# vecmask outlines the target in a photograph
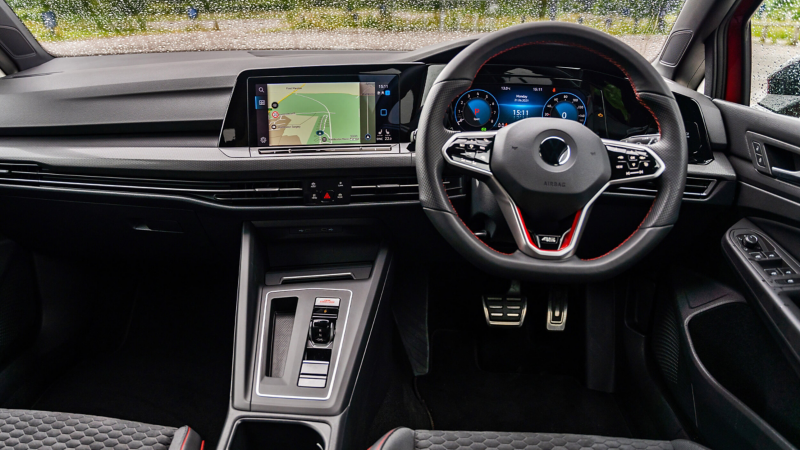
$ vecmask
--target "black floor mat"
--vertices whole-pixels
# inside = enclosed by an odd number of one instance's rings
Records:
[[[469,333],[441,329],[432,337],[432,369],[430,374],[419,378],[418,383],[419,390],[431,413],[436,429],[487,431],[509,431],[590,434],[623,437],[631,437],[631,432],[613,395],[587,389],[572,377],[546,374],[546,368],[558,365],[559,360],[542,360],[537,362],[545,370],[535,373],[492,373],[481,370],[476,361],[476,345]]]
[[[175,427],[188,425],[197,430],[206,441],[206,448],[214,448],[224,424],[229,401],[233,327],[235,308],[235,286],[222,285],[218,276],[167,271],[164,275],[147,276],[139,287],[131,319],[119,318],[119,326],[129,326],[127,338],[117,350],[108,353],[87,347],[83,353],[84,359],[54,382],[32,407],[41,410],[94,414]],[[105,336],[97,335],[96,340],[101,343]]]

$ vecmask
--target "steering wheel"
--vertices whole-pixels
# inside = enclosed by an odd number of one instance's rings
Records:
[[[490,34],[476,41],[461,52],[444,68],[431,89],[422,111],[417,139],[417,168],[421,204],[432,223],[449,243],[468,260],[489,273],[514,279],[583,282],[611,277],[628,268],[655,247],[668,233],[677,220],[686,178],[688,153],[684,127],[677,103],[662,77],[641,55],[619,40],[599,31],[580,25],[552,22],[539,22],[514,26]],[[488,61],[508,51],[537,44],[553,44],[577,47],[605,58],[621,70],[629,81],[639,102],[657,121],[660,137],[657,143],[647,146],[600,138],[586,127],[574,121],[557,118],[527,118],[493,132],[453,132],[444,127],[443,118],[453,100],[470,88],[478,72]],[[651,208],[638,228],[616,248],[604,255],[589,260],[577,258],[575,252],[594,202],[609,186],[654,179],[658,190]],[[486,184],[494,195],[508,224],[518,248],[514,253],[500,253],[475,236],[459,217],[445,191],[442,174],[446,165],[460,168]]]

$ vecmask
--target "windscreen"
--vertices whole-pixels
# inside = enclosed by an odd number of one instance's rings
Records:
[[[464,37],[479,35],[517,24],[533,21],[559,21],[583,24],[617,36],[649,59],[657,56],[682,6],[682,0],[250,0],[5,0],[46,50],[56,56],[70,56],[181,51],[285,49],[298,50],[328,49],[411,50]]]

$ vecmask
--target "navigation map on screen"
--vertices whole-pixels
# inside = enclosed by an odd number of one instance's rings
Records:
[[[256,108],[260,114],[267,113],[268,139],[268,146],[340,145],[345,144],[375,143],[375,111],[376,87],[374,82],[301,83],[270,84],[257,86]]]

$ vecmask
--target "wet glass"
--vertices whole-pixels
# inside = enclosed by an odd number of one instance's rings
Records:
[[[56,56],[211,50],[302,49],[345,49],[412,50],[441,42],[482,34],[524,22],[553,20],[583,24],[617,36],[650,60],[657,56],[682,6],[681,0],[249,0],[6,0],[11,7],[46,50]]]
[[[800,33],[800,0],[768,0],[761,4],[751,19],[752,46],[751,83],[750,105],[755,108],[800,118]]]

